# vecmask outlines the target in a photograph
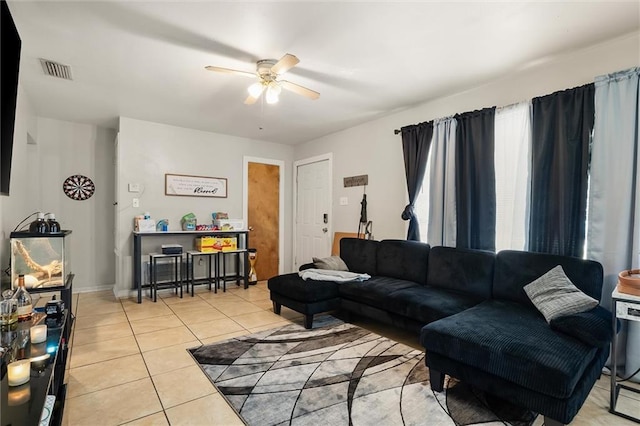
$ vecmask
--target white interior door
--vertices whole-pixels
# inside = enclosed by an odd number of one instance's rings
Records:
[[[331,162],[328,157],[320,160],[296,165],[296,249],[294,265],[296,271],[302,264],[311,262],[313,257],[326,257],[330,255],[331,249],[331,173]]]

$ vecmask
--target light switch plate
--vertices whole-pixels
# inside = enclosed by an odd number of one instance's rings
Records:
[[[348,205],[348,197],[340,197],[339,203],[341,206],[345,206]]]
[[[139,198],[133,198],[132,201],[132,207],[137,208],[139,207]]]

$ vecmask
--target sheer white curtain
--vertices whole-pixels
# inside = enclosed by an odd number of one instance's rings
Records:
[[[456,120],[452,117],[434,120],[433,136],[425,179],[423,183],[423,194],[421,194],[420,209],[419,215],[424,216],[426,223],[426,239],[424,232],[422,238],[432,246],[437,246],[441,245],[454,247],[456,243],[456,217],[455,194],[455,164]]]
[[[639,138],[640,124],[640,91],[639,87],[640,67],[595,78],[595,123],[591,157],[590,190],[588,204],[587,258],[597,260],[603,264],[605,276],[602,299],[603,305],[611,308],[611,294],[617,282],[617,274],[622,270],[639,267],[640,243],[640,146]],[[627,356],[618,360],[624,367],[627,376],[640,367],[640,322],[627,322],[626,346],[623,333],[620,340],[622,344],[618,352]],[[640,381],[640,375],[635,375],[635,381]]]
[[[531,134],[531,103],[528,101],[496,109],[495,116],[495,150],[496,208],[496,251],[507,249],[524,250],[526,246],[526,237],[528,233],[528,204],[530,188],[530,156]]]

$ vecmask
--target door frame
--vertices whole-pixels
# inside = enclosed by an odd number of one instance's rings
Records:
[[[294,176],[293,183],[293,229],[292,231],[293,235],[292,266],[296,268],[297,238],[297,211],[298,189],[297,185],[298,177],[298,167],[313,163],[327,160],[329,169],[328,174],[328,212],[330,220],[328,226],[329,242],[328,247],[330,252],[332,241],[334,216],[333,207],[333,153],[327,153],[295,161],[293,165],[293,172]]]
[[[279,219],[278,223],[279,231],[279,245],[278,250],[279,254],[278,265],[278,273],[283,275],[284,271],[284,201],[285,162],[281,160],[247,156],[243,156],[243,220],[248,231],[249,226],[248,221],[248,166],[250,162],[264,164],[279,166]]]

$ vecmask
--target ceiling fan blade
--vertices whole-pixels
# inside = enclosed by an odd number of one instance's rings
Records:
[[[278,75],[279,75],[284,73],[299,63],[299,59],[294,55],[286,53],[276,64],[272,65],[271,72]]]
[[[257,74],[248,72],[237,70],[225,68],[213,66],[206,66],[205,69],[212,71],[224,73],[228,73],[232,74],[239,75],[251,78],[255,78]]]
[[[277,81],[285,89],[306,97],[310,99],[314,100],[319,99],[320,93],[307,88],[288,81]]]
[[[257,97],[254,97],[250,95],[245,99],[244,104],[249,105],[251,105],[255,103],[258,99]]]

